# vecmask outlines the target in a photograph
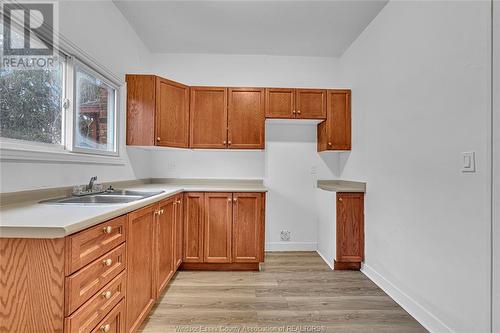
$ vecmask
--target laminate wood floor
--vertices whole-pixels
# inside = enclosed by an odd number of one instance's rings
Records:
[[[376,333],[397,332],[427,332],[423,327],[361,272],[353,271],[332,271],[316,252],[267,252],[262,272],[221,272],[179,271],[139,331],[143,333],[189,332],[360,332]]]

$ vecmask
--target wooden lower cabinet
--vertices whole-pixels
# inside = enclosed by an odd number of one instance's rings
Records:
[[[183,238],[184,220],[183,216],[184,214],[183,209],[184,205],[183,200],[183,194],[181,193],[175,197],[175,234],[174,263],[175,263],[174,267],[176,271],[182,263],[183,259]]]
[[[175,232],[176,198],[172,197],[160,202],[156,211],[155,212],[156,217],[155,224],[155,278],[155,287],[156,295],[160,295],[167,285],[174,273],[174,254]]]
[[[264,195],[261,193],[233,193],[233,213],[232,236],[233,241],[232,252],[232,262],[261,262],[264,258],[264,225],[262,222],[264,219]]]
[[[359,269],[362,261],[364,260],[364,193],[352,193],[338,192],[336,196],[336,214],[337,218],[336,225],[336,258],[334,264],[334,269]]]
[[[184,241],[183,262],[192,263],[199,263],[203,261],[204,215],[204,203],[205,194],[201,192],[189,192],[184,194],[184,234],[183,232]]]
[[[253,265],[264,261],[264,243],[265,193],[198,192],[196,193],[185,193],[184,198],[185,207],[184,212],[184,260],[182,267],[186,269],[225,270],[258,269],[258,265]]]
[[[100,333],[104,332],[109,333],[126,333],[125,310],[125,301],[121,301],[91,332],[94,333]]]
[[[145,319],[177,269],[194,265],[198,269],[223,270],[258,270],[259,262],[263,261],[264,193],[215,193],[191,192],[177,195],[89,228],[64,238],[48,239],[0,238],[0,301],[0,332],[55,333],[95,333],[99,332],[130,333],[136,332]]]
[[[147,316],[155,301],[156,292],[154,284],[154,251],[155,247],[154,236],[154,230],[156,210],[156,205],[151,205],[133,212],[128,215],[127,248],[128,246],[127,267],[128,272],[127,285],[126,309],[127,317],[127,332],[135,332],[142,322]]]
[[[232,193],[205,193],[204,216],[204,262],[209,263],[227,263],[231,262],[232,230],[232,205],[233,197]]]

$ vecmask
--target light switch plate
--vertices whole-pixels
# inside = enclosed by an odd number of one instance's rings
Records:
[[[462,152],[462,172],[474,172],[476,171],[475,164],[475,152]]]

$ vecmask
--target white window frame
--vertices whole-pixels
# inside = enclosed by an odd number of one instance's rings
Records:
[[[72,152],[77,153],[97,155],[112,156],[118,157],[119,155],[119,110],[119,101],[120,87],[112,82],[104,76],[82,62],[74,58],[68,59],[66,68],[68,69],[66,77],[67,81],[65,85],[67,99],[69,102],[69,107],[63,112],[66,114],[65,125],[65,145],[66,149]],[[113,131],[113,151],[108,151],[96,149],[92,149],[77,147],[75,143],[77,132],[76,111],[76,90],[77,86],[76,77],[76,72],[79,69],[97,78],[114,90]]]
[[[62,89],[63,102],[61,106],[62,120],[61,144],[54,144],[0,137],[0,162],[19,162],[48,163],[57,162],[69,164],[94,164],[125,165],[126,161],[120,157],[122,148],[120,140],[120,102],[122,90],[121,81],[89,55],[63,37],[59,36],[60,49],[65,56]],[[114,131],[114,152],[108,152],[91,149],[87,150],[73,147],[74,125],[73,119],[76,111],[74,107],[75,72],[73,66],[76,62],[91,74],[96,76],[115,90]],[[90,67],[69,54],[77,54],[79,59],[86,59]],[[64,109],[63,105],[68,100],[70,106]]]

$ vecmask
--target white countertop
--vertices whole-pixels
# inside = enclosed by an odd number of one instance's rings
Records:
[[[321,189],[326,191],[337,192],[362,192],[362,193],[366,192],[366,183],[357,181],[337,180],[317,180],[317,187]]]
[[[124,214],[184,191],[188,192],[266,192],[267,190],[263,185],[251,184],[207,184],[199,185],[191,184],[187,185],[179,184],[146,184],[119,189],[151,191],[165,191],[164,193],[144,199],[124,204],[79,205],[69,204],[40,204],[36,201],[31,201],[0,207],[0,238],[61,238],[110,219]]]

